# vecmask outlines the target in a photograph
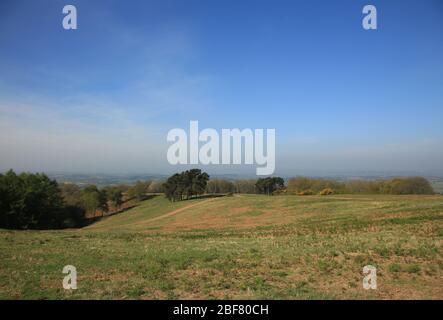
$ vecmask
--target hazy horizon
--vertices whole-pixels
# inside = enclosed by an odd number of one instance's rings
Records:
[[[19,169],[15,169],[11,168],[7,169],[0,169],[0,173],[4,173],[10,170],[14,170],[17,174],[25,172],[36,173],[44,173],[50,176],[80,176],[91,177],[95,176],[112,177],[167,177],[177,172],[194,168],[199,168],[208,173],[212,177],[232,177],[236,179],[251,178],[258,178],[253,169],[247,170],[242,170],[226,172],[223,170],[212,170],[205,166],[192,166],[176,167],[175,170],[160,172],[151,172],[147,171],[143,172],[134,171],[118,172],[82,171],[50,171]],[[383,177],[419,176],[430,177],[443,178],[443,172],[419,171],[340,171],[295,171],[291,172],[276,172],[271,176],[280,176],[284,178],[299,176],[332,178],[337,177],[351,178],[355,177],[360,178]]]

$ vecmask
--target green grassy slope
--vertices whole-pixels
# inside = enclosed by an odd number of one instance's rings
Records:
[[[204,200],[200,199],[196,199],[178,202],[169,202],[164,196],[158,195],[151,199],[142,202],[136,207],[115,215],[107,217],[85,228],[85,230],[92,230],[96,231],[101,230],[109,232],[110,231],[133,231],[142,229],[147,231],[149,227],[145,225],[147,221],[170,212],[184,207],[193,205]]]
[[[358,298],[424,298],[443,299],[441,281],[443,274],[442,246],[443,242],[443,196],[349,196],[317,197],[277,196],[245,196],[187,201],[171,204],[161,196],[145,201],[141,206],[108,218],[81,230],[49,231],[0,231],[0,298],[17,299],[61,298],[65,299],[88,298],[158,299],[165,298],[263,298],[267,299]],[[78,272],[78,290],[66,292],[62,287],[62,267],[68,264],[76,265]],[[376,265],[378,272],[378,289],[367,291],[362,288],[362,267],[368,264]],[[168,217],[169,212],[194,205]]]

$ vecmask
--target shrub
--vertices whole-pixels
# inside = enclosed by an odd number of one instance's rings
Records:
[[[413,265],[408,265],[406,269],[407,272],[410,273],[419,273],[421,270],[420,266],[416,264],[411,264]]]
[[[273,193],[273,195],[285,195],[287,194],[287,190],[286,188],[282,188],[282,189],[275,190]]]
[[[395,263],[391,264],[389,266],[389,271],[392,273],[396,273],[401,271],[401,266],[399,264]]]
[[[322,192],[321,190],[319,194],[322,195],[330,195],[334,194],[334,190],[330,188],[326,188],[322,190]]]

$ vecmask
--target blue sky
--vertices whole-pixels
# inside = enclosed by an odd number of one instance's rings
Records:
[[[173,128],[188,128],[190,120],[198,120],[201,128],[276,128],[277,142],[276,174],[326,174],[360,172],[404,172],[443,173],[443,3],[439,1],[245,1],[68,1],[7,1],[0,2],[0,169],[83,172],[136,172],[167,173],[177,170],[166,162],[166,133]],[[374,4],[378,11],[378,30],[366,31],[361,26],[363,5]],[[62,9],[65,4],[74,4],[78,11],[78,30],[62,29]],[[221,166],[210,170],[219,173],[254,172],[254,167]]]

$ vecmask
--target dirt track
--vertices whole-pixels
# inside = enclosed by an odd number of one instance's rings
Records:
[[[212,201],[218,198],[211,198],[206,200],[205,200],[183,207],[159,216],[143,221],[143,223],[147,223],[165,218],[175,215],[190,208],[204,204]]]

